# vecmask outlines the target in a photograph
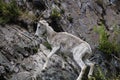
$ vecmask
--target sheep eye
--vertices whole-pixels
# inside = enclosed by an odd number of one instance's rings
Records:
[[[43,26],[43,24],[40,25]]]

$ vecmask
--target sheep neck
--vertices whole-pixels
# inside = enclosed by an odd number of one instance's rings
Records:
[[[46,27],[47,31],[47,38],[48,42],[50,42],[52,38],[56,33],[50,26],[48,26]]]

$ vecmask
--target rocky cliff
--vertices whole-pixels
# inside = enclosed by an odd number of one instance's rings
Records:
[[[91,46],[93,50],[94,54],[91,58],[92,61],[96,62],[96,64],[93,77],[95,77],[95,80],[119,80],[120,78],[120,54],[119,52],[115,54],[116,53],[109,54],[109,55],[99,50],[98,51],[99,41],[99,34],[95,32],[94,28],[103,25],[109,35],[109,39],[113,39],[114,38],[114,34],[116,34],[115,30],[116,28],[119,33],[120,27],[120,6],[119,8],[120,1],[118,0],[25,0],[27,1],[20,0],[16,0],[16,3],[22,12],[21,14],[16,21],[15,21],[0,25],[0,80],[30,80],[35,77],[39,80],[75,80],[77,77],[80,70],[74,63],[70,58],[69,61],[66,61],[66,68],[64,69],[61,68],[61,64],[62,58],[57,55],[54,55],[50,62],[46,71],[41,71],[44,63],[45,63],[46,59],[46,55],[48,55],[50,51],[45,44],[40,44],[40,39],[35,39],[34,34],[36,29],[36,25],[37,21],[41,18],[45,19],[54,30],[58,32],[65,31],[77,36],[83,39],[88,42]],[[120,34],[115,37],[116,42],[119,44],[120,40]],[[85,75],[83,80],[87,80],[86,75]],[[9,3],[9,0],[5,0],[6,3]],[[87,70],[86,73],[87,75]]]

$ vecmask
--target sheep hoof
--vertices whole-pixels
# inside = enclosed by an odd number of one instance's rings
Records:
[[[62,70],[65,70],[65,67],[62,67]]]
[[[30,79],[35,80],[36,80],[36,77],[33,77]]]
[[[43,68],[41,72],[45,72],[47,69],[48,68]]]
[[[40,72],[44,72],[43,73],[47,71],[44,69]]]
[[[91,79],[92,75],[88,75],[88,79]]]
[[[88,75],[88,79],[91,80],[93,79],[94,80],[95,77],[91,76],[93,75]]]
[[[42,70],[46,70],[47,68],[45,65],[42,69]]]

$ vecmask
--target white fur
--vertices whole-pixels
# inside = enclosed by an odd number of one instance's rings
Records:
[[[58,33],[53,30],[48,24],[45,20],[41,20],[38,22],[37,29],[35,35],[38,36],[42,36],[44,32],[45,33],[47,34],[47,40],[51,46],[52,48],[51,52],[50,53],[47,57],[47,59],[43,67],[44,70],[46,68],[50,58],[51,58],[53,54],[54,54],[58,51],[62,52],[63,54],[64,52],[64,56],[73,56],[74,62],[75,60],[77,64],[81,67],[81,71],[77,79],[75,80],[82,80],[82,78],[87,66],[90,66],[90,70],[88,74],[88,78],[90,78],[93,72],[94,64],[95,63],[92,63],[89,59],[92,54],[92,51],[90,45],[86,42],[75,36],[69,33],[65,32],[58,32]],[[64,61],[63,63],[63,67],[65,67],[64,65]]]

